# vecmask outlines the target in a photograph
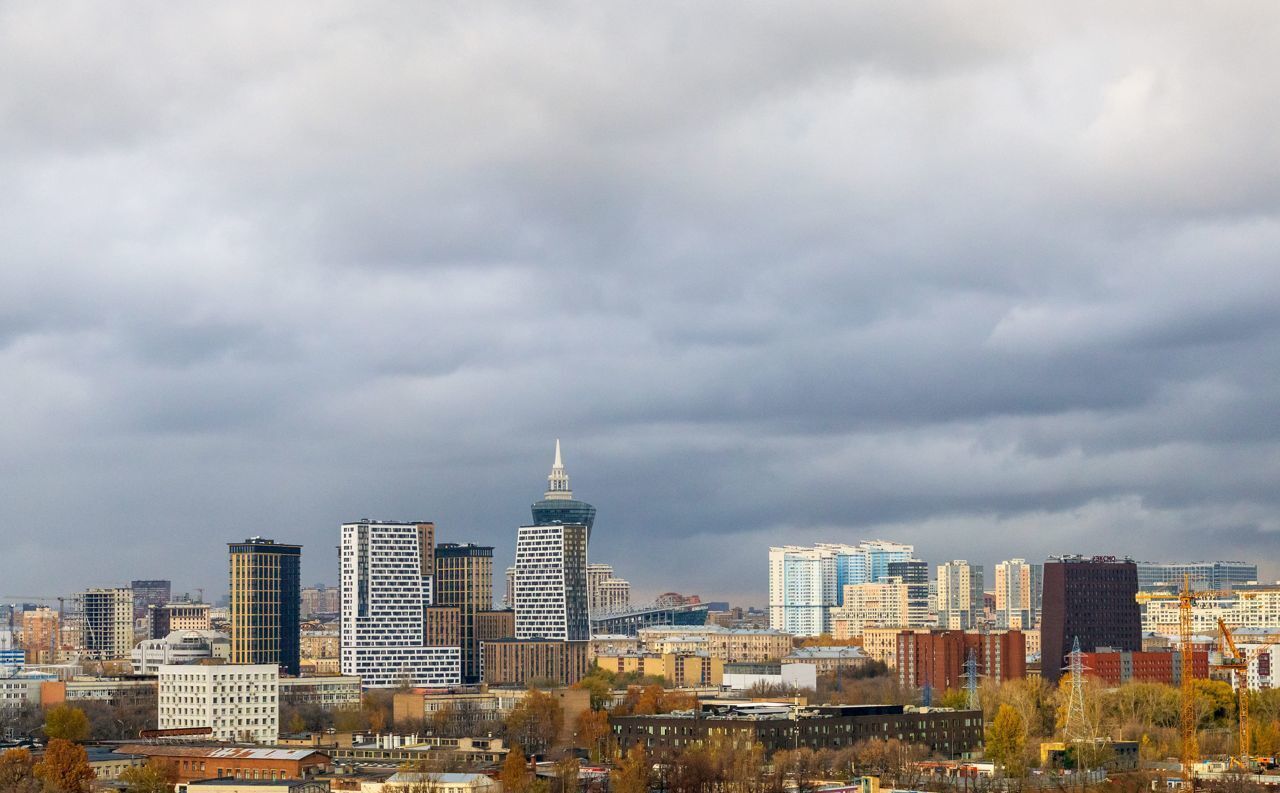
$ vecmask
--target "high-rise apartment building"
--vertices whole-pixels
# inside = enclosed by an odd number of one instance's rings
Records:
[[[340,587],[327,587],[322,584],[318,584],[312,587],[302,588],[300,596],[300,612],[303,618],[308,618],[319,615],[337,614],[340,609]]]
[[[525,526],[518,529],[516,553],[515,604],[515,626],[517,638],[536,638],[566,641],[585,641],[590,639],[590,625],[586,574],[587,562],[587,527],[579,524],[559,524],[543,526]]]
[[[1039,622],[1042,599],[1042,565],[1032,564],[1023,559],[1013,559],[997,564],[995,570],[995,614],[997,627],[1029,630]]]
[[[1102,557],[1064,556],[1048,560],[1043,567],[1043,610],[1041,620],[1042,677],[1055,683],[1061,675],[1074,641],[1079,638],[1082,652],[1094,652],[1103,647],[1119,651],[1138,652],[1142,650],[1142,625],[1136,596],[1138,591],[1137,568],[1133,560]]]
[[[1216,561],[1210,562],[1170,563],[1136,562],[1139,590],[1180,589],[1189,578],[1192,591],[1228,591],[1240,586],[1258,582],[1258,565],[1235,561]]]
[[[965,630],[976,628],[982,620],[984,609],[984,570],[982,565],[972,565],[964,560],[954,560],[938,566],[937,575],[939,627],[948,630]]]
[[[515,598],[514,594],[515,586],[515,575],[516,567],[513,565],[506,568],[505,575],[505,589],[502,604],[504,608],[510,609],[514,608]]]
[[[589,607],[592,615],[610,613],[624,610],[630,606],[630,585],[628,581],[615,577],[612,565],[597,563],[590,563],[587,569],[589,601]]]
[[[150,606],[148,611],[149,639],[162,639],[174,631],[183,630],[206,631],[211,629],[211,604],[192,602],[175,602],[157,606]]]
[[[898,634],[894,665],[901,685],[914,688],[932,687],[937,692],[963,688],[966,683],[966,662],[973,658],[979,678],[1002,681],[1026,677],[1026,655],[1025,636],[1019,631],[981,631],[935,630],[931,631],[904,631]]]
[[[915,552],[912,546],[880,540],[862,542],[857,545],[821,544],[814,546],[784,546],[771,548],[769,554],[769,611],[770,627],[790,633],[808,636],[831,632],[831,609],[841,605],[845,586],[849,584],[874,583],[888,577],[890,563],[911,561]]]
[[[887,565],[888,578],[899,578],[907,586],[907,610],[905,627],[921,627],[934,624],[930,614],[930,573],[928,563],[918,558],[899,561],[890,561]]]
[[[844,587],[843,605],[834,608],[831,612],[833,624],[844,620],[847,624],[840,629],[847,635],[860,636],[866,627],[902,627],[908,624],[909,610],[908,586],[899,578],[887,577],[881,581],[871,583],[849,584]]]
[[[134,604],[134,620],[142,619],[148,616],[148,608],[154,605],[158,606],[171,602],[171,582],[167,580],[133,580],[130,585],[133,594]]]
[[[340,627],[340,660],[342,674],[360,676],[365,687],[388,688],[404,685],[429,687],[460,684],[462,676],[462,652],[459,646],[436,646],[428,643],[428,609],[433,603],[433,573],[435,566],[434,524],[427,522],[387,522],[367,520],[341,525],[340,564],[342,597]]]
[[[300,562],[301,546],[281,544],[269,539],[256,537],[229,544],[230,566],[230,597],[231,659],[234,664],[275,664],[296,677],[300,670]]]
[[[58,611],[45,607],[21,612],[22,636],[22,646],[26,654],[26,660],[31,663],[56,663],[60,629],[60,619]]]
[[[459,612],[462,667],[463,682],[478,683],[481,678],[481,650],[477,632],[477,618],[480,613],[491,610],[493,606],[493,547],[470,544],[441,543],[436,546],[435,556],[434,603],[439,606],[457,608]]]
[[[128,658],[133,646],[133,596],[131,588],[92,588],[77,596],[80,625],[80,645],[89,659],[106,660]]]

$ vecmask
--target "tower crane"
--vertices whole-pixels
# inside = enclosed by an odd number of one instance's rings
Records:
[[[1249,711],[1248,680],[1248,669],[1249,665],[1247,651],[1241,651],[1237,646],[1231,632],[1223,620],[1219,617],[1218,626],[1222,641],[1221,646],[1223,657],[1219,667],[1233,673],[1237,702],[1238,728],[1237,755],[1235,761],[1242,768],[1248,768],[1251,764],[1251,725]]]
[[[1198,719],[1195,703],[1193,652],[1193,607],[1197,598],[1215,594],[1208,591],[1192,591],[1190,583],[1190,575],[1186,575],[1180,591],[1176,594],[1153,593],[1143,592],[1137,595],[1138,602],[1144,604],[1152,600],[1177,600],[1179,605],[1180,705],[1181,760],[1183,768],[1183,778],[1189,788],[1193,786],[1193,768],[1199,757],[1197,729]]]

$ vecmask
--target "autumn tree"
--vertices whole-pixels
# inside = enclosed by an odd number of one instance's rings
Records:
[[[552,793],[577,793],[580,785],[580,762],[575,756],[568,756],[556,762],[554,769],[554,784]]]
[[[127,769],[121,773],[120,780],[126,783],[126,793],[168,793],[172,790],[176,777],[175,769],[167,764],[153,760],[144,765],[132,767]]]
[[[934,701],[935,706],[960,710],[968,709],[968,692],[962,689],[947,689],[938,697]]]
[[[588,710],[581,713],[577,719],[575,727],[575,745],[588,750],[591,762],[600,762],[606,754],[607,744],[612,734],[607,713],[601,710]]]
[[[573,684],[572,688],[589,691],[591,708],[595,710],[601,710],[609,706],[613,699],[613,684],[614,676],[606,670],[595,665],[590,673]]]
[[[41,783],[35,778],[34,771],[35,761],[29,750],[21,748],[8,750],[0,754],[0,791],[7,793],[39,793],[42,787]]]
[[[85,748],[69,740],[58,738],[48,741],[43,757],[33,768],[34,775],[46,785],[64,793],[89,793],[95,774],[88,761]]]
[[[642,745],[636,744],[618,762],[610,776],[612,793],[648,793],[652,785],[652,763]]]
[[[986,732],[985,743],[987,757],[1005,769],[1006,776],[1019,777],[1025,769],[1026,727],[1018,711],[1008,704],[1002,704]]]
[[[562,730],[564,721],[563,710],[556,697],[533,688],[513,707],[506,720],[506,733],[508,737],[526,747],[534,754],[543,754],[554,745]]]
[[[50,709],[46,715],[44,730],[46,737],[50,739],[59,739],[75,742],[81,742],[87,740],[90,735],[90,726],[88,718],[82,709],[72,706],[63,704]]]
[[[519,745],[514,743],[509,749],[500,771],[499,777],[504,793],[526,793],[529,789],[532,776],[528,767],[528,762]]]

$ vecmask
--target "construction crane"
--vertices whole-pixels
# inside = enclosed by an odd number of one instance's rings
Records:
[[[1199,757],[1197,730],[1198,724],[1195,695],[1193,656],[1193,607],[1197,598],[1215,594],[1208,591],[1192,591],[1189,574],[1184,580],[1181,590],[1178,594],[1141,592],[1137,596],[1138,602],[1144,604],[1154,600],[1177,600],[1179,605],[1180,705],[1181,760],[1183,768],[1183,778],[1188,788],[1193,787],[1193,768]]]
[[[1218,625],[1222,643],[1221,648],[1223,657],[1218,666],[1223,669],[1232,672],[1237,697],[1238,734],[1236,763],[1242,768],[1249,768],[1252,764],[1250,753],[1251,747],[1251,725],[1249,713],[1248,678],[1248,663],[1247,651],[1242,651],[1237,647],[1231,632],[1223,620],[1219,617]]]
[[[1197,733],[1198,719],[1195,702],[1192,632],[1193,622],[1193,607],[1196,595],[1191,590],[1189,576],[1185,576],[1183,588],[1179,595],[1180,654],[1181,668],[1180,725],[1181,730],[1183,775],[1188,786],[1193,786],[1193,768],[1199,757]]]

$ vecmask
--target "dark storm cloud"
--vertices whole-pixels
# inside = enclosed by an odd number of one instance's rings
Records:
[[[1279,370],[1280,219],[1276,10],[1262,3],[1222,9],[1094,6],[1086,11],[992,5],[707,4],[636,8],[567,3],[529,8],[454,4],[138,6],[127,16],[86,5],[0,5],[0,393],[0,521],[8,541],[0,589],[42,594],[154,576],[220,591],[226,541],[260,533],[306,544],[307,578],[333,580],[336,524],[358,516],[437,519],[444,539],[495,543],[504,565],[561,436],[576,491],[601,509],[592,551],[648,594],[673,589],[762,602],[767,544],[884,536],[916,543],[925,558],[987,561],[1073,551],[1254,559],[1276,577]]]

